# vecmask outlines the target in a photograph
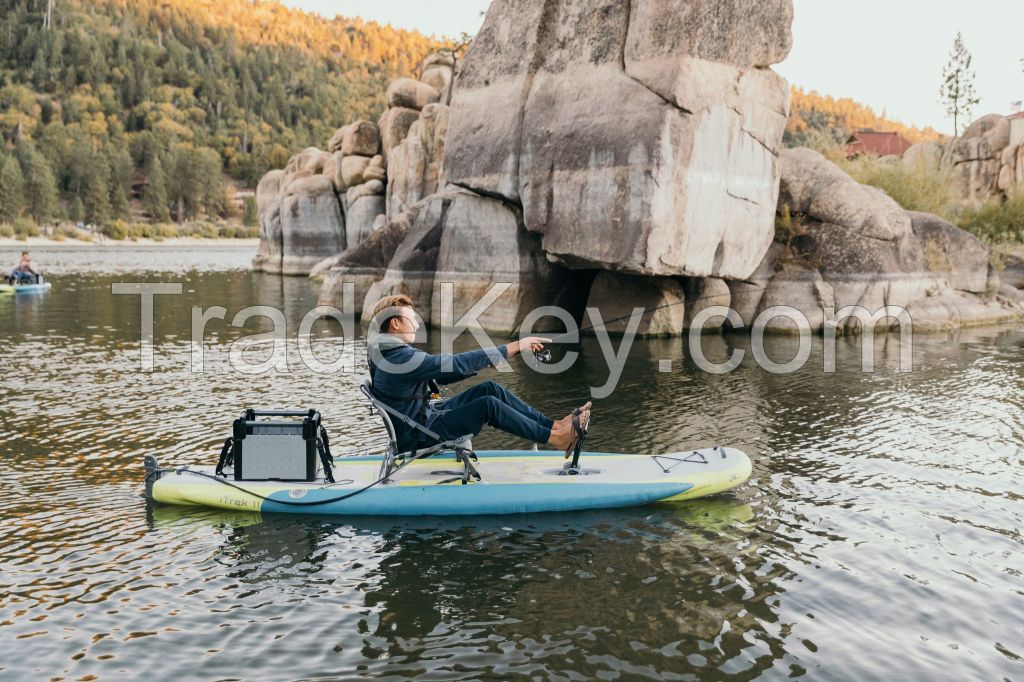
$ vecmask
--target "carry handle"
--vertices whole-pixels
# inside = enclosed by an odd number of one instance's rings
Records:
[[[318,412],[310,409],[302,410],[283,410],[261,409],[246,409],[241,416],[242,418],[251,421],[253,418],[261,416],[284,417],[315,417],[320,416]]]

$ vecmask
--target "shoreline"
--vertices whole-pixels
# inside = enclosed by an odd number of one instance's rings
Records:
[[[71,247],[104,247],[111,246],[128,248],[142,246],[169,246],[220,245],[234,245],[258,247],[259,238],[202,238],[190,236],[158,239],[146,238],[115,240],[109,238],[89,240],[82,240],[71,238],[56,240],[46,237],[38,236],[21,240],[14,238],[0,238],[0,248],[7,247],[56,247],[60,248]]]

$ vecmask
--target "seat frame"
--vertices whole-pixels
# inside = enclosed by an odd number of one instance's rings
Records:
[[[422,425],[410,420],[408,424],[439,442],[433,446],[404,452],[399,451],[396,431],[390,413],[394,410],[374,396],[371,379],[365,378],[360,386],[360,390],[370,403],[371,413],[376,412],[383,422],[387,433],[388,442],[387,449],[381,466],[379,478],[383,484],[389,483],[391,474],[400,466],[400,459],[403,464],[414,459],[422,458],[445,451],[454,451],[458,461],[463,462],[466,474],[463,478],[464,482],[468,482],[468,474],[475,471],[469,461],[477,459],[472,444],[472,433],[450,440],[442,440],[439,435]]]

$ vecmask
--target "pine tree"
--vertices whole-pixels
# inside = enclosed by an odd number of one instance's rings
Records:
[[[195,151],[190,145],[179,144],[173,148],[168,165],[169,170],[166,181],[168,195],[175,206],[175,217],[178,223],[183,223],[186,219],[195,215],[195,201],[201,195]]]
[[[76,223],[80,223],[84,221],[85,213],[84,205],[80,196],[76,195],[70,205],[68,216],[70,220]]]
[[[110,218],[109,189],[107,185],[107,179],[110,173],[107,165],[103,157],[98,155],[95,160],[93,171],[82,179],[82,200],[84,208],[86,221],[99,226],[107,224]]]
[[[940,88],[940,103],[944,105],[947,113],[953,117],[954,129],[954,136],[958,136],[960,131],[958,122],[960,118],[969,119],[972,108],[980,102],[973,85],[975,74],[971,68],[972,59],[963,42],[962,33],[957,33],[949,61],[943,70],[943,82]]]
[[[24,209],[25,204],[24,200],[25,184],[22,172],[18,161],[12,156],[3,155],[0,159],[0,220],[11,221],[19,217]]]
[[[170,218],[166,185],[162,165],[158,156],[154,156],[148,175],[148,181],[143,193],[143,203],[146,210],[154,222],[168,222]]]
[[[48,161],[39,152],[31,141],[23,138],[18,142],[16,153],[24,179],[25,207],[29,214],[36,223],[42,223],[51,220],[56,212],[58,197],[56,183],[53,172]]]
[[[220,157],[214,150],[207,148],[198,149],[196,155],[198,163],[198,179],[201,189],[201,201],[203,209],[209,217],[226,215],[227,205],[223,180],[221,172],[221,164]]]
[[[247,227],[254,227],[258,225],[258,210],[255,198],[251,196],[245,198],[244,205],[244,209],[243,224]]]
[[[109,169],[108,186],[112,217],[119,218],[126,217],[129,211],[128,192],[133,171],[133,165],[129,152],[123,147],[108,145],[108,164]]]

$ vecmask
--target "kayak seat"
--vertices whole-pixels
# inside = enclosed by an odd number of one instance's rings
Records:
[[[472,434],[467,435],[451,440],[442,441],[432,446],[420,448],[406,452],[399,452],[396,431],[390,414],[393,410],[375,397],[373,393],[371,379],[365,378],[360,386],[360,390],[370,403],[371,410],[379,415],[386,429],[388,442],[384,460],[382,464],[382,478],[391,472],[395,466],[396,460],[411,458],[421,458],[444,451],[454,451],[460,462],[463,457],[462,453],[469,453],[474,459],[472,441]],[[434,437],[434,433],[412,421],[410,425]]]

